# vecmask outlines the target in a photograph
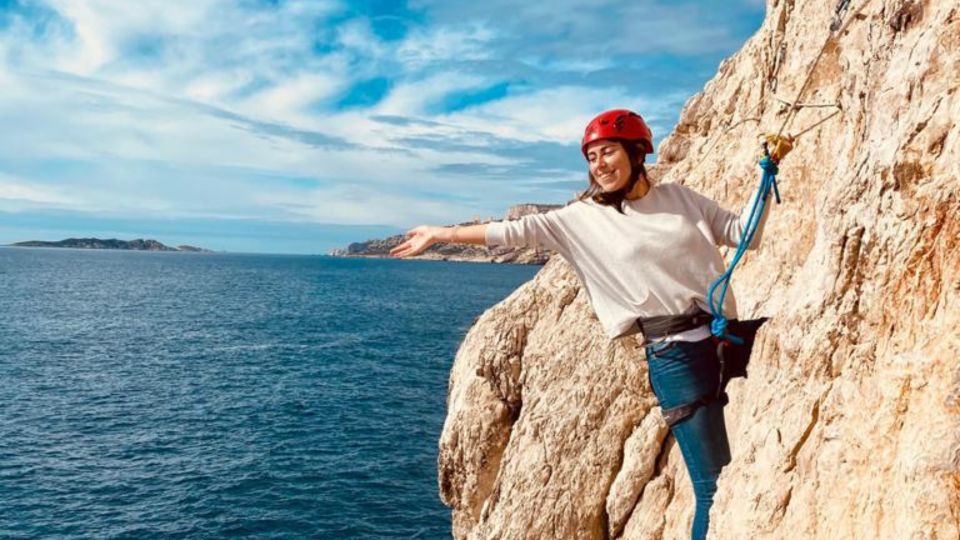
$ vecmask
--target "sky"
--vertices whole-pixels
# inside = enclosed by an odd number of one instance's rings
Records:
[[[399,233],[419,224],[439,225],[502,217],[509,206],[522,203],[564,203],[585,187],[586,168],[578,146],[585,124],[603,109],[629,108],[641,113],[653,129],[655,146],[671,130],[685,101],[715,75],[720,61],[740,48],[763,22],[764,0],[561,0],[521,3],[511,0],[186,0],[0,0],[0,243],[73,237],[154,238],[169,245],[192,244],[219,251],[320,254],[352,242]]]

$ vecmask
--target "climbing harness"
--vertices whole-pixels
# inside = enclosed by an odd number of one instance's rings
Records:
[[[657,316],[638,319],[637,322],[639,328],[644,337],[644,344],[649,345],[671,335],[693,329],[710,323],[711,315],[700,310],[692,314],[676,316],[671,315],[663,316]]]
[[[672,426],[695,413],[698,408],[702,406],[706,406],[718,400],[723,406],[730,402],[726,392],[721,392],[719,396],[705,395],[698,398],[693,402],[662,410],[661,413],[665,422],[668,426]]]
[[[744,344],[739,346],[730,346],[726,344],[718,352],[718,378],[715,390],[701,395],[692,401],[668,408],[662,409],[661,413],[668,426],[672,426],[695,413],[698,408],[716,402],[725,405],[730,401],[725,390],[727,383],[734,378],[747,376],[747,366],[757,332],[767,318],[743,321],[733,320],[729,322],[733,331],[744,337]],[[645,338],[648,360],[652,359],[680,343],[676,341],[662,342],[657,341],[668,335],[708,324],[711,318],[709,313],[699,310],[695,313],[679,316],[666,316],[646,318],[638,321]],[[648,369],[649,384],[653,387],[653,382]]]

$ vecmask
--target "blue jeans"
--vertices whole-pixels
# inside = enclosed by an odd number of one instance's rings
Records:
[[[719,401],[714,401],[708,405],[699,407],[693,415],[673,425],[671,431],[679,446],[692,482],[696,501],[696,506],[691,535],[694,540],[705,539],[709,523],[709,512],[716,490],[718,478],[723,467],[730,462],[731,458],[723,411],[724,404]],[[655,343],[646,347],[650,383],[662,409],[666,409],[689,403],[706,394],[716,394],[720,381],[720,367],[716,352],[716,346],[711,338],[696,342],[677,342]]]

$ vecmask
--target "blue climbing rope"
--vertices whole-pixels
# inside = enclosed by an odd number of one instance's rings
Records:
[[[724,300],[733,271],[752,241],[760,222],[767,199],[771,190],[775,193],[777,204],[781,202],[776,181],[778,171],[777,162],[771,156],[767,143],[764,143],[765,156],[759,162],[763,174],[756,201],[752,209],[733,260],[727,270],[710,285],[707,295],[707,302],[714,319],[711,324],[711,333],[717,338],[736,344],[744,344],[742,339],[727,332],[728,322],[723,313]],[[832,114],[792,137],[788,136],[785,151],[781,147],[782,141],[781,135],[800,109],[804,107],[800,102],[815,69],[830,43],[840,34],[839,30],[854,19],[845,17],[851,5],[851,0],[839,0],[834,12],[834,16],[830,28],[831,32],[807,72],[789,112],[785,117],[775,136],[767,136],[767,141],[777,145],[775,152],[777,160],[782,159],[790,150],[794,139],[812,129],[837,113]],[[720,289],[719,299],[716,293]]]
[[[707,295],[708,304],[712,315],[714,319],[711,324],[711,333],[716,337],[738,345],[744,344],[742,339],[727,332],[728,321],[723,312],[724,301],[734,269],[751,243],[759,225],[767,199],[771,190],[774,192],[777,204],[781,202],[776,180],[778,169],[777,164],[768,154],[761,159],[759,163],[763,173],[755,204],[752,208],[735,254],[727,270],[710,285]],[[715,297],[718,287],[720,291],[719,298]]]

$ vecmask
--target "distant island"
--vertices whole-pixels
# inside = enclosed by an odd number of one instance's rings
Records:
[[[14,243],[9,245],[16,247],[70,248],[81,249],[135,250],[140,251],[185,252],[196,252],[207,253],[212,251],[206,249],[188,245],[181,245],[173,248],[153,239],[136,239],[128,241],[113,239],[83,238],[69,238],[64,240],[52,242],[46,241],[27,241]]]
[[[553,251],[532,248],[500,246],[489,247],[459,244],[439,243],[432,246],[419,255],[409,258],[465,262],[480,262],[522,264],[545,264],[553,254]],[[329,252],[330,256],[381,258],[389,257],[390,250],[404,241],[404,235],[396,235],[383,239],[376,239],[350,244],[345,248],[334,249]],[[527,204],[511,206],[504,217],[508,220],[516,219],[524,215],[547,212],[563,205]],[[493,219],[482,220],[477,218],[470,222],[461,223],[457,225],[471,225],[489,222]]]

